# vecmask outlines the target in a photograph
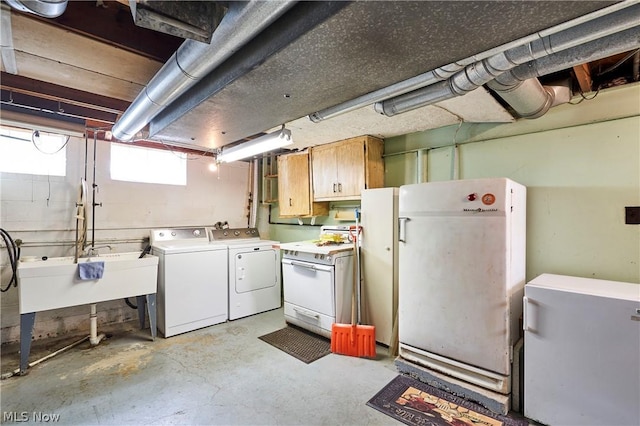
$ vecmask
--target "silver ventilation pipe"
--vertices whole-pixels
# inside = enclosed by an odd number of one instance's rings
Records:
[[[375,104],[375,110],[380,113],[391,116],[465,94],[485,84],[519,65],[559,52],[635,27],[640,20],[640,6],[635,1],[632,6],[626,8],[604,16],[593,21],[587,22],[558,33],[539,38],[525,45],[516,47],[470,65],[447,80]]]
[[[210,44],[203,43],[193,40],[186,40],[158,72],[114,125],[112,131],[114,137],[120,140],[129,141],[141,130],[150,123],[153,118],[167,106],[266,28],[296,3],[291,1],[263,1],[256,0],[248,2],[231,2],[229,9],[212,36]]]
[[[367,94],[361,96],[335,106],[313,113],[308,116],[310,120],[316,123],[354,110],[387,98],[395,96],[415,90],[435,83],[446,79],[453,75],[458,71],[464,68],[464,64],[457,63],[453,63],[436,69]]]
[[[539,32],[477,54],[408,79],[328,108],[309,114],[308,118],[316,123],[357,109],[431,85],[447,79],[466,66],[523,45],[582,24],[594,20],[636,4],[638,0],[627,0],[574,19]]]
[[[47,18],[56,18],[63,14],[67,6],[68,0],[6,0],[11,7],[17,10],[30,13]]]
[[[571,49],[544,57],[537,60],[523,64],[498,77],[494,81],[490,82],[491,88],[507,88],[515,86],[521,81],[546,75],[581,64],[596,61],[614,55],[640,48],[640,25],[637,26],[615,34],[577,46]]]
[[[548,109],[560,103],[555,97],[554,88],[542,86],[536,77],[546,75],[581,64],[597,60],[634,49],[640,48],[640,26],[639,26],[552,55],[521,65],[489,82],[486,85],[497,94],[515,110],[522,118],[536,118],[546,113]]]
[[[530,119],[538,118],[545,114],[555,104],[555,93],[552,88],[543,86],[537,78],[532,78],[520,82],[515,86],[510,88],[494,89],[491,85],[492,81],[487,84],[495,92],[506,102],[507,102],[520,117]]]

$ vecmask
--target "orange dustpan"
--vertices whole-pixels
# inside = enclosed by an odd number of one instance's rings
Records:
[[[357,225],[357,211],[356,214],[356,234],[350,232],[353,238],[356,257],[356,265],[354,265],[352,297],[352,309],[351,324],[332,323],[331,346],[331,351],[334,353],[351,356],[374,358],[376,357],[375,326],[360,324],[360,257],[358,237],[360,229]],[[356,311],[357,313],[357,323],[356,320]]]

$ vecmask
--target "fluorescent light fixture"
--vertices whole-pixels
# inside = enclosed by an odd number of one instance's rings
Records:
[[[222,152],[217,157],[217,161],[227,163],[243,159],[289,145],[293,143],[291,131],[283,127],[282,129],[277,131],[229,148],[222,148]]]

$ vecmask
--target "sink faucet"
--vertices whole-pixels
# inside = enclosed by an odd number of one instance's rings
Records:
[[[112,246],[108,245],[102,245],[100,246],[90,246],[85,249],[85,255],[92,256],[100,255],[99,254],[98,249],[107,248],[111,251],[112,251]]]

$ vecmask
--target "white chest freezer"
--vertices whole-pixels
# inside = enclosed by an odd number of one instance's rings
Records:
[[[547,274],[543,274],[525,285],[524,312],[525,343],[524,378],[524,413],[526,417],[550,425],[586,425],[635,426],[640,425],[640,285],[636,284]]]

